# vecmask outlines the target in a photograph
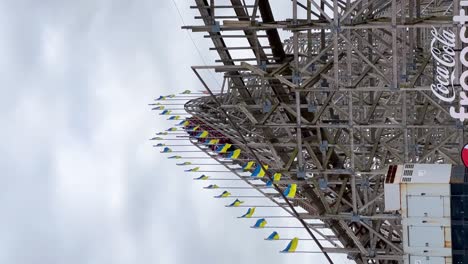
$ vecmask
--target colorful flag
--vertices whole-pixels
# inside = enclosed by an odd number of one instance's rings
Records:
[[[161,112],[160,115],[169,115],[171,112],[171,110],[165,110]]]
[[[195,127],[191,129],[191,131],[195,131],[199,129],[201,127],[198,125],[196,126]]]
[[[173,94],[171,94],[166,97],[170,98],[173,98],[177,95]]]
[[[216,152],[221,153],[226,153],[226,152],[232,145],[228,143],[227,143],[225,144],[224,144],[218,147],[218,150],[217,148]]]
[[[264,228],[267,223],[267,221],[263,218],[260,219],[259,218],[253,227],[254,228]]]
[[[202,175],[199,177],[198,178],[194,178],[194,180],[208,180],[209,178],[209,176],[207,176],[203,174],[204,175]]]
[[[161,100],[166,100],[166,97],[164,96],[161,96],[155,100],[159,100],[157,101]]]
[[[255,163],[254,161],[249,161],[247,164],[242,167],[243,171],[249,171]]]
[[[279,238],[280,238],[278,233],[275,231],[271,233],[266,239],[267,240],[279,240]]]
[[[281,173],[275,173],[273,177],[274,182],[280,181],[281,177]]]
[[[283,194],[287,197],[290,198],[294,198],[296,194],[297,184],[289,184],[287,188],[286,189]]]
[[[182,94],[191,94],[191,91],[190,90],[186,90],[181,93]]]
[[[157,135],[168,135],[168,133],[166,132],[161,132],[157,133]]]
[[[252,173],[251,176],[253,177],[257,177],[261,178],[264,177],[265,173],[265,172],[260,164],[259,164]],[[264,165],[265,169],[268,169],[268,165]]]
[[[197,172],[200,168],[201,167],[197,167],[187,170],[184,171],[186,172]]]
[[[241,149],[237,149],[233,151],[229,154],[228,158],[235,159],[237,159],[239,156],[241,152]]]
[[[206,142],[208,143],[205,144],[210,145],[217,145],[219,143],[219,139],[212,139]]]
[[[166,130],[168,131],[177,131],[177,128],[176,127],[172,127],[168,129]]]
[[[172,117],[168,118],[168,120],[179,120],[180,118],[180,116],[178,115],[174,116],[170,116]]]
[[[209,185],[203,188],[208,189],[218,189],[219,187],[219,186],[215,184],[210,184],[212,185]]]
[[[299,239],[296,237],[292,239],[287,246],[282,252],[286,253],[291,252],[295,252],[298,245],[298,243]]]
[[[165,146],[165,144],[161,143],[159,143],[155,146],[160,147]]]
[[[239,201],[241,200],[236,199],[234,202],[227,206],[230,207],[237,207],[245,202],[243,201]]]
[[[154,137],[149,140],[165,140],[161,137]]]
[[[214,197],[219,198],[226,198],[232,195],[231,194],[231,193],[227,191],[222,192],[220,195]]]
[[[170,147],[166,147],[163,149],[164,150],[160,152],[163,153],[168,153],[172,152],[172,149],[168,148]]]
[[[153,108],[151,109],[153,110],[164,110],[165,106],[158,106]]]
[[[201,132],[195,137],[200,138],[204,138],[208,137],[209,134],[208,131],[206,131],[206,130]]]
[[[191,162],[190,162],[186,161],[188,162],[179,163],[175,164],[181,166],[190,165],[193,163]]]
[[[280,180],[282,175],[280,174],[282,173],[275,173],[273,177],[273,181],[269,180],[267,181],[266,186],[269,187],[273,186],[273,182],[281,181]]]
[[[170,156],[172,157],[168,157],[168,159],[179,159],[183,157],[180,156]]]
[[[185,120],[181,121],[178,125],[180,126],[184,126],[185,127],[189,125],[191,123],[187,120]]]
[[[247,212],[243,215],[240,217],[245,218],[251,218],[254,213],[256,209],[255,207],[251,207],[253,208],[248,208]]]

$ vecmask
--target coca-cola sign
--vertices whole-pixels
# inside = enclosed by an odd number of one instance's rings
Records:
[[[468,104],[468,79],[468,70],[462,72],[460,76],[456,76],[455,68],[458,64],[460,70],[463,66],[468,67],[467,52],[468,54],[468,46],[462,49],[458,56],[455,52],[456,39],[457,37],[455,33],[448,29],[437,30],[434,26],[431,31],[433,38],[431,42],[431,53],[435,63],[435,81],[431,86],[431,91],[436,97],[445,102],[453,103],[449,109],[450,116],[461,121],[468,120],[468,112],[465,111]],[[459,15],[453,17],[453,21],[462,25],[458,38],[464,43],[468,43],[468,39],[466,36],[466,31],[465,22],[468,22],[468,17],[462,8]],[[460,6],[468,6],[468,1],[461,1]],[[456,98],[459,98],[459,104],[455,106],[454,102]],[[456,84],[460,83],[461,89]]]

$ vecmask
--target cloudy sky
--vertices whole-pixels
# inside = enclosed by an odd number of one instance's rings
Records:
[[[324,260],[320,255],[302,254],[278,254],[288,242],[269,242],[262,240],[273,230],[253,230],[249,228],[255,220],[236,220],[245,210],[224,208],[226,201],[212,199],[215,194],[202,189],[205,184],[191,181],[192,175],[187,175],[153,147],[148,138],[172,125],[151,111],[147,104],[159,95],[180,92],[186,89],[196,90],[201,88],[189,67],[204,62],[196,52],[186,32],[180,29],[181,22],[171,1],[142,0],[138,1],[113,0],[45,1],[0,0],[0,103],[0,138],[0,166],[2,173],[0,189],[0,263],[29,264],[33,263],[102,264],[166,263],[171,264],[204,263],[295,263],[299,261]],[[193,36],[207,62],[213,62],[215,55],[208,53],[209,42],[201,34]],[[178,0],[185,22],[190,22],[196,13],[188,8],[192,1]],[[301,250],[315,250],[315,245],[304,243]]]

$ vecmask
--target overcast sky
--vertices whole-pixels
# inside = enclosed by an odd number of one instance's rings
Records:
[[[181,22],[171,1],[142,0],[136,1],[112,0],[44,1],[0,0],[0,119],[1,123],[0,166],[2,173],[0,189],[0,263],[29,264],[33,263],[102,264],[165,263],[169,264],[206,263],[300,263],[323,260],[322,256],[307,254],[279,254],[288,242],[269,242],[262,240],[273,230],[255,230],[248,228],[256,221],[235,219],[246,210],[223,207],[232,200],[212,199],[216,193],[201,189],[208,184],[191,181],[198,174],[188,175],[154,148],[148,138],[173,125],[150,110],[148,105],[156,96],[201,88],[189,66],[203,64],[186,32],[180,29]],[[193,35],[206,61],[212,63],[215,56],[207,51],[211,44],[200,35]],[[192,1],[178,0],[179,7],[188,23],[196,13],[188,8]],[[315,250],[313,244],[304,243],[301,250]]]

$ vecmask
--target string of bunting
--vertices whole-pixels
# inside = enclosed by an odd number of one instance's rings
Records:
[[[241,170],[243,172],[251,172],[250,178],[255,179],[263,179],[265,175],[265,169],[268,170],[269,166],[267,163],[262,166],[251,160],[243,160],[239,158],[242,156],[242,149],[237,147],[226,139],[222,134],[215,130],[205,127],[205,125],[190,117],[185,118],[181,117],[188,114],[182,113],[173,114],[174,109],[168,109],[162,102],[178,100],[178,96],[174,94],[156,97],[157,103],[152,103],[152,110],[157,110],[162,111],[158,114],[170,117],[166,120],[181,121],[173,126],[155,135],[162,136],[175,135],[170,132],[182,132],[189,135],[189,138],[209,148],[215,153],[226,159],[233,160],[244,161]],[[281,252],[284,253],[291,253],[296,252],[299,240],[307,240],[293,237]],[[288,198],[295,199],[297,191],[297,184],[291,182],[284,190],[283,194]],[[165,143],[157,143],[154,147],[162,147],[161,153],[187,153],[195,151],[175,151]],[[282,174],[278,172],[273,174],[273,181],[269,180],[265,180],[265,188],[271,188],[274,183],[279,183],[282,179]],[[262,229],[267,228],[268,221],[264,218],[259,218],[251,228],[258,229]],[[253,218],[257,208],[263,206],[248,207],[246,212],[238,218]],[[243,180],[245,179],[211,178],[207,174],[203,174],[192,179],[197,180]],[[231,203],[225,206],[229,207],[244,207],[245,201],[236,199]],[[213,197],[222,199],[232,197],[232,195],[229,191],[225,190]],[[273,241],[281,240],[277,231],[274,231],[264,240]],[[192,93],[189,89],[178,94],[185,96],[205,93]],[[200,172],[201,168],[199,166],[184,170],[186,172]],[[190,161],[180,162],[175,164],[179,166],[188,166],[194,164]],[[220,185],[210,184],[203,189],[220,189]],[[168,156],[168,159],[181,159],[185,157],[178,155]],[[171,140],[161,137],[154,137],[150,140]],[[268,198],[261,196],[244,196],[250,198]],[[276,228],[296,228],[294,227],[273,227]]]

